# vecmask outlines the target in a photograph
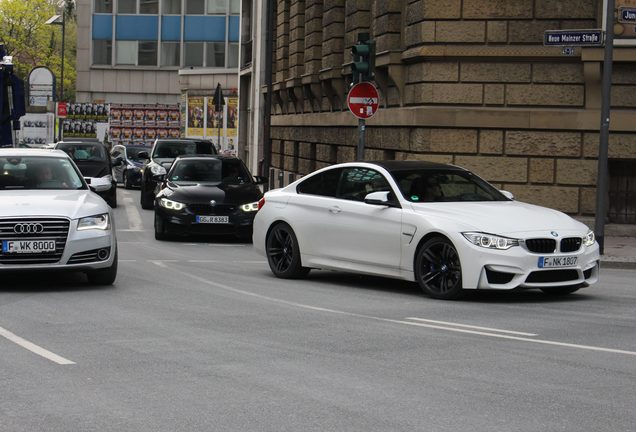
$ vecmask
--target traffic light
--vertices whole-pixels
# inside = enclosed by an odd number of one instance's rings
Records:
[[[353,60],[351,67],[353,75],[353,82],[356,83],[368,81],[372,81],[374,78],[375,60],[375,41],[369,39],[367,34],[361,34],[358,41],[351,49]]]

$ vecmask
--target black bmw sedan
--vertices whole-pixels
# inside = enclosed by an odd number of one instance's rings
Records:
[[[162,240],[171,235],[234,235],[243,240],[251,240],[253,221],[262,193],[257,185],[267,183],[266,177],[252,176],[243,162],[235,157],[216,155],[192,155],[178,157],[166,175],[157,177],[160,182],[160,189],[155,198],[154,206],[155,214],[155,239]]]

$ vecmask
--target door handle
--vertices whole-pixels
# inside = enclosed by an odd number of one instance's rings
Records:
[[[333,214],[337,214],[341,212],[342,210],[341,208],[337,206],[332,206],[334,207],[329,208],[329,212]]]

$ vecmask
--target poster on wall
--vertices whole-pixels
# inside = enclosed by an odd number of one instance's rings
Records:
[[[177,138],[181,136],[180,130],[181,122],[180,110],[178,104],[111,104],[109,122],[110,121],[109,138],[112,145],[120,144],[151,147],[156,138]]]
[[[189,136],[204,136],[204,113],[203,109],[204,105],[204,97],[188,97],[188,106],[187,111],[188,115],[187,124],[187,129],[186,134]]]
[[[226,106],[227,114],[226,116],[227,146],[226,150],[231,154],[236,154],[236,148],[238,133],[238,98],[234,97],[226,98]]]
[[[100,103],[69,103],[67,106],[67,115],[63,123],[63,134],[64,138],[97,138],[97,123],[103,123],[108,121],[109,117],[109,108],[108,104]]]
[[[48,143],[53,142],[53,134],[54,118],[52,113],[46,113],[40,114],[28,113],[20,118],[21,128],[18,132],[18,142],[28,145],[30,147],[43,147]]]

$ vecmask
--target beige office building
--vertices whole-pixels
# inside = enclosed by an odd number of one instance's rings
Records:
[[[501,188],[512,191],[518,199],[556,208],[577,216],[594,215],[595,209],[601,97],[602,47],[575,47],[568,49],[544,46],[544,31],[562,29],[602,29],[604,0],[276,0],[273,74],[272,167],[286,183],[290,174],[303,175],[329,164],[354,160],[358,141],[357,119],[346,109],[346,94],[350,84],[351,47],[360,32],[370,32],[377,45],[375,80],[381,95],[381,110],[367,122],[365,159],[427,160],[452,163],[469,168]],[[609,221],[636,224],[636,54],[634,24],[616,22],[609,157]],[[258,148],[254,134],[240,137],[254,149]],[[263,73],[240,64],[249,78]],[[263,11],[248,18],[253,22],[264,23]],[[633,0],[616,0],[617,7],[629,7]],[[248,113],[258,102],[240,108]],[[243,20],[247,5],[253,2],[243,0]],[[248,39],[258,40],[261,33]]]

